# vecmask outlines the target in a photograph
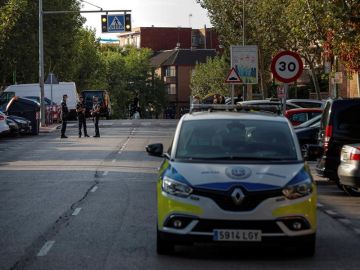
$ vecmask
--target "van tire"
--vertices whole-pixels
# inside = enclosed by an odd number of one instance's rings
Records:
[[[157,229],[157,240],[156,244],[157,254],[162,255],[169,255],[173,253],[174,251],[174,243],[171,241],[162,239],[159,231]]]

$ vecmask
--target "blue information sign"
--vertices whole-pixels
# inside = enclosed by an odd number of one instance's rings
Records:
[[[114,15],[109,15],[107,16],[108,30],[109,33],[115,33],[124,32],[125,30],[125,15],[123,14],[118,14]]]

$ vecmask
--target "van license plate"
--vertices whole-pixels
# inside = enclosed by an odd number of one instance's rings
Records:
[[[259,230],[214,230],[213,233],[213,240],[216,241],[232,241],[251,242],[261,242],[261,231]]]

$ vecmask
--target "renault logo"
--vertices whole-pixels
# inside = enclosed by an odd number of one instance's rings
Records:
[[[235,204],[236,205],[240,205],[244,199],[245,197],[245,196],[240,188],[236,188],[236,190],[235,188],[231,195],[232,199]]]

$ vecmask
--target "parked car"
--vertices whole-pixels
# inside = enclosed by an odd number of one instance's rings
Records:
[[[293,126],[297,126],[315,117],[316,116],[321,115],[323,110],[319,108],[300,108],[296,109],[286,110],[285,115],[289,120],[292,124]]]
[[[31,121],[23,117],[21,117],[14,115],[8,115],[7,118],[12,120],[13,121],[18,125],[20,134],[31,134],[31,131],[32,125]]]
[[[33,135],[37,135],[39,133],[40,125],[40,104],[36,102],[33,100],[28,99],[19,97],[13,97],[9,102],[7,105],[5,113],[8,115],[13,115],[23,117],[31,121],[31,130]]]
[[[317,144],[318,139],[318,135],[320,127],[320,123],[318,122],[317,122],[312,125],[307,127],[301,128],[295,128],[295,132],[297,136],[302,152],[305,152],[306,150],[306,145],[311,144]]]
[[[238,102],[235,104],[248,105],[257,105],[274,106],[282,106],[282,104],[280,101],[266,100],[252,100],[250,101],[246,101]],[[298,108],[302,108],[300,106],[293,104],[287,101],[286,104],[286,110],[294,109]]]
[[[360,144],[351,144],[342,146],[341,155],[341,162],[338,168],[338,172],[339,180],[340,184],[343,185],[344,190],[353,196],[360,196]]]
[[[13,136],[19,136],[20,134],[20,129],[17,123],[13,120],[8,117],[6,118],[6,122],[10,129],[10,135]]]
[[[334,181],[338,186],[342,188],[342,186],[339,182],[338,172],[338,168],[340,164],[340,156],[342,147],[347,144],[360,143],[360,123],[359,119],[360,113],[360,99],[342,99],[340,100],[327,100],[321,120],[318,140],[320,145],[323,149],[323,153],[317,164],[316,169],[317,173],[322,176]]]
[[[319,127],[320,126],[320,122],[322,114],[318,115],[307,121],[299,125],[294,127],[294,129],[304,128],[312,126],[317,123],[319,123]]]
[[[10,129],[6,121],[7,116],[4,113],[0,112],[0,136],[3,136],[9,133],[10,131]]]
[[[325,105],[325,101],[321,100],[311,99],[289,99],[288,101],[293,104],[295,104],[301,107],[306,108],[321,108]]]
[[[146,147],[147,152],[164,158],[159,174],[157,184],[157,253],[166,254],[174,251],[174,246],[184,243],[205,242],[217,243],[232,242],[252,244],[272,243],[294,246],[301,255],[314,256],[316,239],[316,186],[306,166],[290,123],[285,117],[274,114],[253,112],[228,112],[216,111],[194,112],[184,115],[180,120],[170,148],[163,154],[164,145],[160,144],[151,144]]]
[[[90,115],[90,110],[92,109],[93,103],[93,97],[96,96],[98,97],[98,103],[99,101],[101,105],[100,112],[100,117],[106,117],[106,119],[110,119],[112,114],[111,107],[110,98],[108,92],[105,90],[85,90],[80,93],[84,97],[86,110],[86,116],[89,117]]]

